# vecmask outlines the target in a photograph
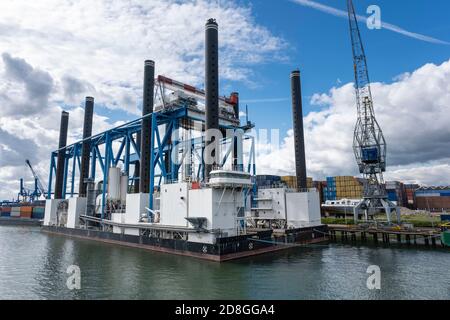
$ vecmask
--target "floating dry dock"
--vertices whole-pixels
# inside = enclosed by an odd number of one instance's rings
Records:
[[[204,259],[212,261],[221,262],[283,250],[293,247],[297,244],[306,244],[322,242],[328,240],[323,236],[327,231],[326,226],[288,230],[283,234],[274,235],[273,230],[262,231],[234,237],[219,238],[216,243],[212,244],[197,243],[179,239],[164,239],[145,236],[146,235],[137,236],[107,232],[95,230],[77,229],[73,229],[57,227],[47,227],[45,226],[41,228],[45,233],[64,235],[76,238],[82,239],[99,241],[105,243],[137,248],[158,252],[168,253]]]
[[[16,219],[14,218],[0,217],[0,225],[4,225],[23,226],[41,226],[43,220],[24,218],[18,218]]]
[[[218,25],[214,19],[208,19],[205,28],[205,91],[161,75],[155,77],[155,61],[146,60],[144,66],[143,105],[141,118],[93,136],[92,129],[94,98],[86,97],[83,140],[66,146],[69,113],[63,112],[61,118],[59,148],[51,154],[48,194],[42,231],[50,233],[218,261],[223,261],[285,249],[297,243],[312,243],[325,240],[326,228],[321,222],[319,193],[315,188],[307,190],[300,77],[298,69],[291,73],[293,120],[295,136],[297,189],[279,187],[259,189],[256,183],[255,140],[250,131],[254,126],[250,121],[241,126],[239,115],[239,93],[233,92],[227,97],[219,95]],[[53,176],[56,176],[54,196],[51,200]]]

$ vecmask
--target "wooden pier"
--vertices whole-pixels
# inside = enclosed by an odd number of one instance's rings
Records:
[[[413,245],[418,245],[435,248],[439,246],[444,248],[444,245],[441,241],[441,231],[438,229],[422,229],[400,230],[385,228],[366,227],[337,225],[329,225],[329,237],[330,241],[338,241],[352,243],[356,243],[356,242],[389,245],[393,244],[410,246]]]

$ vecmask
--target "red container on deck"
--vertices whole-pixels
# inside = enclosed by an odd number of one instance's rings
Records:
[[[32,212],[31,214],[31,212],[27,212],[23,213],[21,211],[20,218],[24,218],[31,219]]]
[[[23,218],[31,218],[32,212],[32,207],[30,206],[24,206],[20,207],[20,217]]]

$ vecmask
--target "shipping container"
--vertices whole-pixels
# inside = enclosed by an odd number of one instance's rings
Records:
[[[33,219],[43,219],[44,217],[45,212],[45,208],[43,207],[33,207],[33,209],[31,217]]]
[[[396,194],[395,190],[393,191],[389,190],[387,191],[388,199],[388,200],[393,201],[398,201],[397,192]]]
[[[32,212],[21,212],[20,214],[20,218],[29,219],[31,219],[32,215]]]
[[[32,214],[32,211],[33,207],[29,206],[21,206],[20,209],[20,217],[23,218],[31,218]]]
[[[11,210],[10,216],[16,218],[20,217],[20,207],[18,206],[13,206],[12,205]]]
[[[31,206],[21,206],[20,208],[20,212],[26,213],[30,212],[31,213],[33,209],[33,207]]]
[[[434,196],[428,197],[426,196],[416,197],[416,205],[417,209],[421,210],[425,210],[435,212],[439,212],[446,211],[450,210],[450,197],[438,197]]]

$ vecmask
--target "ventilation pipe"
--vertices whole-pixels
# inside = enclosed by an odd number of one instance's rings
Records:
[[[135,162],[134,177],[134,187],[133,192],[135,193],[139,193],[140,175],[140,162],[139,160]],[[136,137],[136,147],[138,148],[137,152],[138,150],[140,153],[141,138],[141,132],[137,132]]]
[[[56,177],[54,197],[56,199],[63,199],[63,185],[65,166],[65,157],[66,149],[65,149],[67,142],[68,125],[69,113],[65,111],[62,111],[61,117],[60,130],[58,152],[57,158]]]
[[[86,180],[89,176],[90,157],[90,153],[91,145],[90,140],[84,140],[92,136],[93,111],[94,107],[94,97],[86,97],[85,102],[85,111],[84,116],[83,135],[82,152],[81,165],[80,175],[79,192],[79,197],[87,197],[87,184]]]
[[[206,147],[213,143],[216,143],[212,131],[219,130],[219,89],[218,46],[218,25],[215,19],[209,19],[206,24],[205,29],[205,112],[206,121],[205,126],[206,133],[205,138],[205,147]],[[209,176],[213,166],[217,164],[216,157],[218,150],[214,150],[211,152],[205,152],[205,172],[204,176],[206,182],[209,180]]]
[[[302,101],[301,92],[300,71],[296,70],[291,73],[292,108],[293,120],[294,139],[295,151],[295,163],[297,186],[299,190],[307,188],[307,182],[306,165],[305,156],[304,135],[303,122]]]
[[[150,162],[152,149],[151,151],[152,120],[150,115],[149,117],[142,119],[141,137],[140,160],[140,179],[139,181],[141,193],[150,193],[150,169],[152,164]],[[153,113],[154,93],[155,62],[147,59],[145,62],[143,95],[143,102],[142,115],[144,116]]]
[[[240,166],[243,164],[239,162],[238,146],[239,142],[238,139],[242,139],[239,134],[239,136],[234,138],[233,143],[233,164],[234,170],[241,170]],[[235,116],[236,119],[239,120],[239,93],[235,92],[232,92],[230,96],[233,105]]]

